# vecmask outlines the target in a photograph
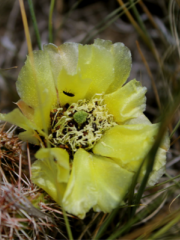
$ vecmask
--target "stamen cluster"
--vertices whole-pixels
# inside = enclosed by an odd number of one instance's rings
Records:
[[[109,114],[103,99],[101,95],[97,97],[95,96],[90,100],[85,100],[87,99],[80,100],[76,103],[70,104],[72,105],[67,104],[62,108],[53,109],[51,112],[51,134],[48,136],[53,145],[62,148],[66,149],[71,157],[73,157],[73,155],[79,148],[83,148],[88,151],[92,149],[93,147],[102,136],[104,132],[117,124],[114,120],[113,115]],[[78,112],[85,112],[87,117],[85,121],[81,124],[75,121],[76,118],[72,117]]]

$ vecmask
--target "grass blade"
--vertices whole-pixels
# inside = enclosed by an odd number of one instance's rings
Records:
[[[73,240],[73,238],[70,226],[68,219],[68,218],[64,209],[65,208],[62,208],[64,219],[67,231],[69,239],[69,240]]]
[[[180,221],[180,215],[179,215],[171,221],[162,228],[156,233],[152,236],[151,237],[150,239],[153,240],[153,239],[157,239],[170,229],[170,228]]]
[[[32,20],[34,29],[35,31],[36,36],[39,49],[42,50],[41,43],[40,35],[39,32],[36,19],[34,9],[32,0],[28,0],[28,3],[29,7]]]
[[[49,22],[48,26],[49,30],[48,28],[49,32],[49,42],[52,43],[53,43],[53,35],[52,22],[52,18],[55,2],[55,0],[51,0],[50,6],[49,17]]]
[[[112,12],[99,23],[90,31],[88,33],[83,39],[83,40],[80,42],[85,44],[91,41],[97,34],[103,31],[114,22],[118,19],[125,13],[124,11],[119,14],[118,13],[123,10],[123,7],[121,6]],[[124,4],[124,6],[127,6],[127,9],[132,9],[130,8],[134,5],[132,4],[129,6],[128,2],[127,4]],[[141,0],[137,0],[134,4],[138,3]],[[95,31],[97,32],[94,32]]]
[[[113,220],[118,212],[120,208],[116,208],[118,209],[115,209],[110,213],[105,221],[100,228],[97,234],[93,240],[97,240],[100,239],[103,234],[109,225]]]

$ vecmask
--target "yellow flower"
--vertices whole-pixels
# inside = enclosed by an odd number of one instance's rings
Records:
[[[83,218],[92,207],[96,211],[109,212],[121,204],[132,181],[133,176],[151,147],[158,131],[158,124],[151,124],[143,113],[145,109],[145,99],[146,88],[134,79],[124,85],[129,75],[131,68],[131,55],[129,49],[121,43],[113,44],[109,41],[96,39],[93,45],[84,45],[73,43],[66,43],[58,47],[51,44],[44,46],[43,51],[33,51],[34,65],[28,58],[18,77],[17,90],[21,99],[17,104],[19,108],[6,115],[1,114],[0,119],[11,122],[26,130],[18,135],[20,139],[36,144],[40,144],[41,148],[36,155],[37,160],[32,166],[32,181],[44,190],[68,212]],[[164,172],[166,160],[166,152],[169,146],[169,141],[167,136],[158,151],[153,169],[149,181],[149,185],[155,184]],[[145,163],[140,174],[139,181],[144,177],[146,167]]]

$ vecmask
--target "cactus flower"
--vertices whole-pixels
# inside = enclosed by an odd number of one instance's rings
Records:
[[[20,99],[17,103],[19,108],[7,114],[1,114],[0,119],[16,125],[26,130],[19,134],[19,138],[34,144],[40,145],[40,149],[35,155],[37,159],[32,166],[32,181],[47,192],[50,196],[68,212],[84,219],[87,212],[92,208],[96,211],[110,212],[122,203],[134,176],[153,143],[158,131],[159,124],[153,124],[143,115],[146,105],[146,88],[141,86],[141,83],[134,79],[125,84],[131,69],[131,54],[128,48],[121,43],[112,44],[111,41],[96,39],[93,45],[83,45],[75,43],[66,43],[58,47],[52,44],[44,45],[43,50],[33,51],[33,62],[28,56],[25,64],[20,72],[16,85]],[[157,152],[154,166],[148,184],[153,186],[164,172],[166,161],[166,152],[169,146],[169,141],[167,136]],[[146,172],[146,161],[140,173],[139,182]]]

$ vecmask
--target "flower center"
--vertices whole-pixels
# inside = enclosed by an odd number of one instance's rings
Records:
[[[67,104],[63,107],[52,110],[50,115],[51,119],[51,134],[49,135],[49,139],[55,147],[59,147],[67,150],[72,159],[74,154],[79,148],[84,148],[85,150],[90,151],[102,136],[104,132],[117,124],[114,120],[113,115],[109,114],[103,99],[101,95],[96,95],[90,100],[85,100],[87,99],[80,100],[76,103],[70,104],[72,105]]]

